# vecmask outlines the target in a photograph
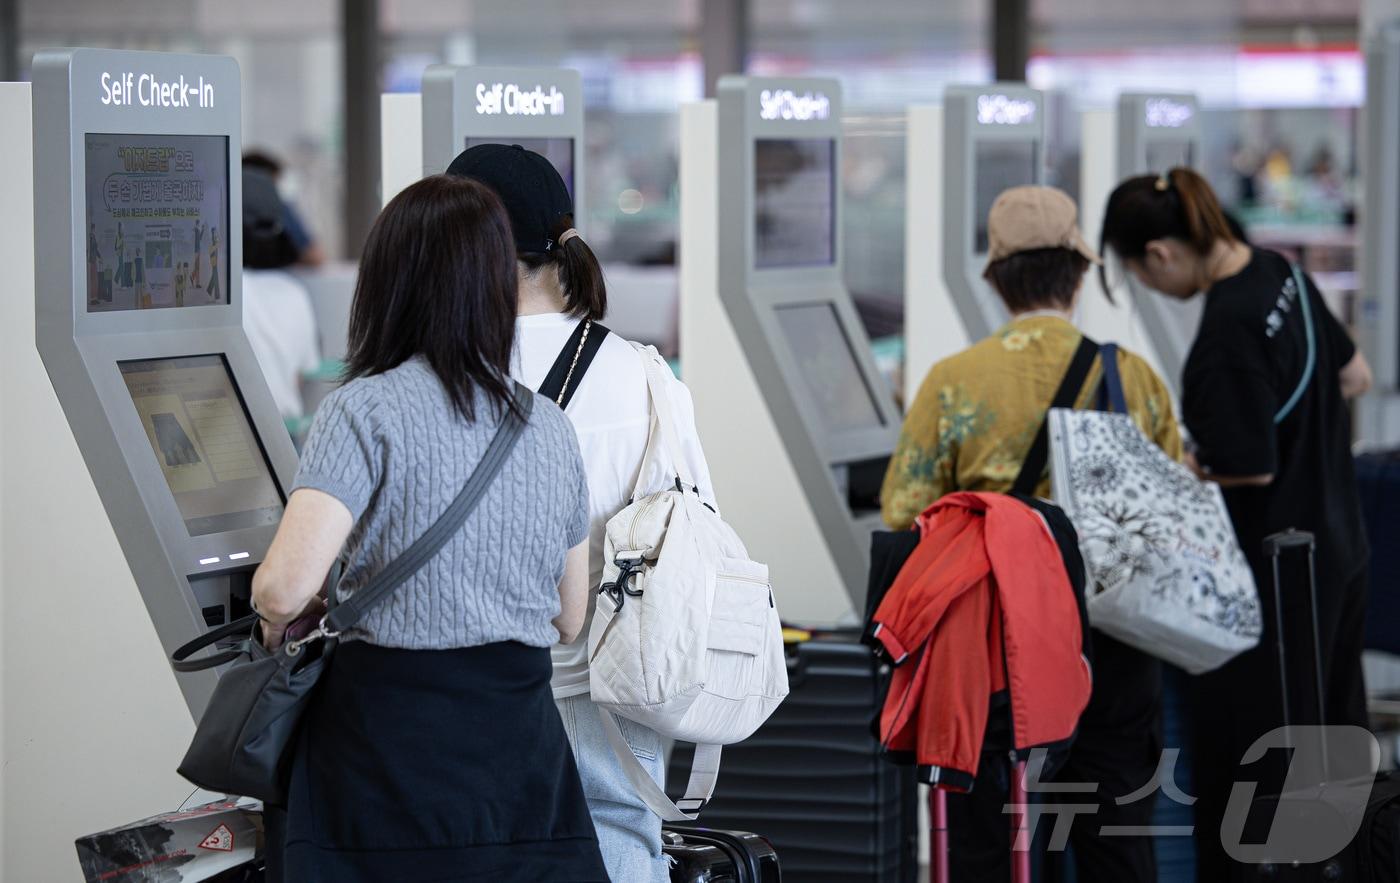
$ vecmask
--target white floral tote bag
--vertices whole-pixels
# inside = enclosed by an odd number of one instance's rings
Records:
[[[1141,432],[1128,414],[1117,369],[1117,348],[1107,344],[1101,349],[1108,411],[1051,410],[1049,418],[1052,484],[1055,501],[1074,522],[1091,579],[1087,605],[1092,625],[1119,640],[1195,674],[1211,670],[1258,643],[1263,625],[1255,581],[1235,534],[1218,485],[1199,481],[1186,467],[1174,461]]]

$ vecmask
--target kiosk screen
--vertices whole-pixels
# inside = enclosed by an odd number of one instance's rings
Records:
[[[872,394],[862,375],[853,348],[831,303],[810,303],[776,307],[778,323],[797,368],[820,415],[820,419],[827,430],[835,432],[864,429],[883,425]]]
[[[574,181],[573,162],[574,138],[511,138],[469,137],[465,139],[465,149],[484,144],[506,143],[519,146],[539,154],[547,158],[563,178],[571,198],[574,196]]]
[[[976,254],[985,254],[989,248],[987,222],[989,211],[998,196],[1006,189],[1036,183],[1037,143],[1033,141],[1007,140],[983,140],[977,142],[975,148],[975,164],[973,172],[975,198],[973,204],[972,226],[975,232],[974,249]]]
[[[758,139],[755,143],[755,264],[758,269],[830,265],[835,262],[835,141],[830,139]]]
[[[229,304],[230,274],[228,247],[229,199],[229,151],[227,135],[133,135],[88,133],[85,137],[85,177],[87,276],[87,310],[95,312]]]
[[[283,500],[222,354],[120,362],[119,368],[155,456],[191,537],[277,523],[283,508]]]
[[[1151,140],[1146,143],[1146,160],[1148,173],[1161,174],[1175,167],[1191,167],[1194,161],[1192,145],[1189,141],[1159,140]]]

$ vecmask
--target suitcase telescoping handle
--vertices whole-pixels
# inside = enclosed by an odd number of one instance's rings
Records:
[[[1286,551],[1306,549],[1307,557],[1313,660],[1313,673],[1319,723],[1326,724],[1324,684],[1322,670],[1315,560],[1316,539],[1312,532],[1291,529],[1270,536],[1264,540],[1264,551],[1271,559],[1275,605],[1276,645],[1279,664],[1283,718],[1286,728],[1293,725],[1289,698],[1281,578],[1281,558]],[[1320,730],[1320,745],[1323,777],[1330,778],[1326,729],[1323,725]],[[1291,736],[1287,743],[1292,747]]]

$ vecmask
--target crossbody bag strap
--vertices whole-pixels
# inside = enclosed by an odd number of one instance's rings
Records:
[[[1304,370],[1301,379],[1290,397],[1274,417],[1274,424],[1278,426],[1295,409],[1310,384],[1315,370],[1316,360],[1316,348],[1315,331],[1310,303],[1309,290],[1303,273],[1298,263],[1292,263],[1291,268],[1294,281],[1297,288],[1304,322],[1307,350]]]
[[[643,767],[625,740],[612,711],[600,706],[598,710],[605,734],[621,767],[637,794],[649,808],[664,821],[675,822],[694,821],[713,795],[717,782],[722,750],[722,746],[717,744],[696,744],[686,794],[678,802],[673,802]]]
[[[539,389],[539,394],[554,402],[562,409],[566,409],[588,369],[610,331],[602,324],[585,319],[578,324],[565,343]]]
[[[433,524],[406,550],[375,575],[365,587],[332,608],[324,621],[328,634],[338,634],[356,625],[367,611],[383,600],[433,558],[461,527],[480,502],[508,459],[525,427],[533,406],[534,398],[532,391],[517,383],[515,387],[515,409],[507,408],[504,418],[483,457],[455,499]]]
[[[1098,410],[1127,415],[1128,410],[1118,363],[1119,347],[1113,343],[1105,343],[1100,348],[1103,377],[1098,396]]]
[[[1062,408],[1073,408],[1092,368],[1093,362],[1099,351],[1099,345],[1085,335],[1081,340],[1049,409]],[[1049,449],[1048,424],[1049,410],[1040,426],[1031,448],[1011,489],[1011,493],[1026,496],[1032,496],[1048,463]]]

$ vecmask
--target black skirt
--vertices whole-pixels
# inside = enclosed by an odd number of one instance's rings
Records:
[[[297,748],[289,794],[284,861],[287,881],[532,881],[604,883],[608,880],[574,761],[550,689],[550,651],[509,642],[447,651],[400,650],[352,642],[340,645],[309,709]]]

